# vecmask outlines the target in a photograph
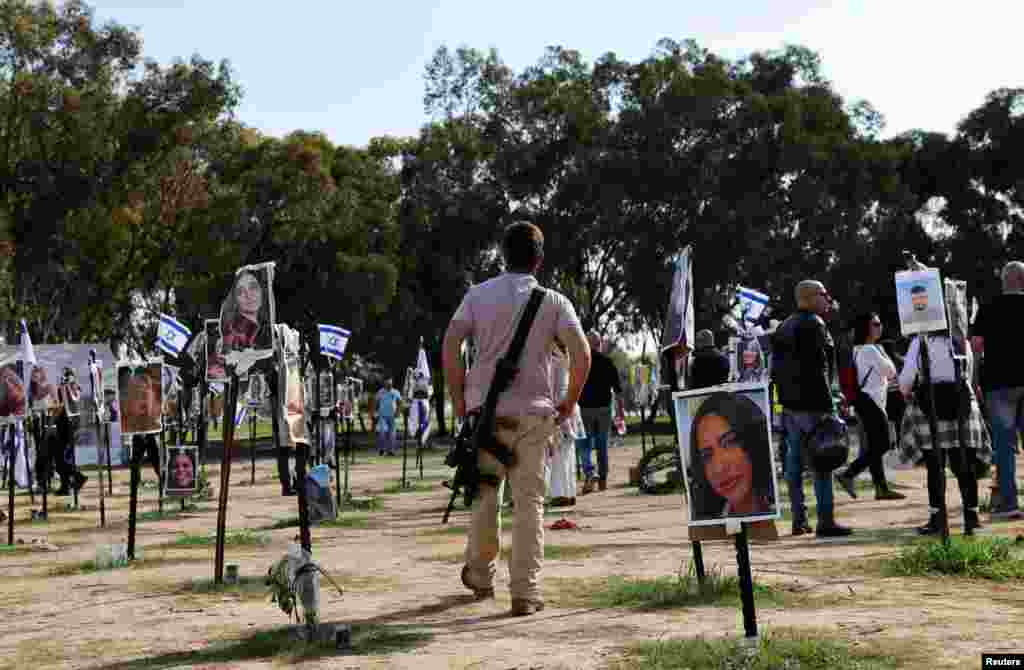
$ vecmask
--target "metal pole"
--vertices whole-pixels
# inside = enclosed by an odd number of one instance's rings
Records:
[[[309,514],[307,503],[306,478],[306,466],[309,449],[308,443],[297,443],[296,448],[296,473],[299,480],[297,495],[299,510],[300,543],[303,549],[311,553],[311,540]]]
[[[113,495],[112,484],[112,467],[111,444],[111,429],[109,421],[104,421],[104,438],[107,463],[107,471],[108,493],[111,497]]]
[[[129,560],[135,560],[135,545],[137,518],[137,511],[138,491],[140,479],[140,466],[142,446],[142,437],[138,435],[133,435],[130,459],[130,488],[127,553]]]
[[[223,584],[223,576],[227,510],[231,460],[234,437],[234,418],[236,410],[239,383],[237,375],[232,368],[226,402],[225,417],[231,418],[223,423],[223,450],[220,475],[220,485],[216,534],[214,583]]]
[[[251,469],[251,485],[255,486],[256,456],[255,438],[256,420],[255,409],[250,410],[250,447]]]
[[[9,444],[9,455],[7,468],[8,482],[8,545],[14,545],[15,488],[16,482],[14,469],[14,433],[13,426],[9,426],[6,430],[6,437]]]
[[[705,583],[706,575],[705,567],[703,559],[702,546],[700,541],[694,540],[691,543],[695,573],[699,584],[702,585]]]
[[[745,636],[749,639],[756,638],[758,634],[757,629],[755,604],[754,599],[748,540],[746,530],[746,524],[744,523],[735,538],[737,561],[741,591],[741,597]]]
[[[43,479],[41,483],[42,491],[42,515],[44,519],[48,518],[48,492],[50,484],[52,465],[52,457],[48,449],[44,446],[45,442],[46,416],[45,412],[34,416],[33,427],[36,434],[37,450],[37,454],[45,449],[44,456],[42,461],[45,466],[42,473]]]
[[[403,450],[402,473],[400,488],[405,489],[407,486],[407,457],[408,435],[408,409],[406,408],[404,412]]]

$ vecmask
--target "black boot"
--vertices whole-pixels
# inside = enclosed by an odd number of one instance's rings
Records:
[[[941,534],[942,530],[942,525],[941,512],[935,512],[930,515],[929,522],[921,526],[916,529],[917,533],[924,536]]]
[[[833,513],[821,514],[815,533],[817,537],[843,537],[851,535],[854,531],[850,528],[842,526],[835,522]]]

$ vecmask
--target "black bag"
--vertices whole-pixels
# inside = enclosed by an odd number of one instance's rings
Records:
[[[836,415],[824,415],[806,438],[803,447],[804,462],[818,473],[829,473],[845,464],[849,455],[849,433],[847,423]]]
[[[968,417],[971,410],[971,396],[966,384],[953,382],[937,382],[933,384],[935,403],[934,414],[937,419],[945,421],[955,421],[962,417]],[[919,383],[915,388],[915,400],[925,414],[931,413],[931,395],[925,385]]]

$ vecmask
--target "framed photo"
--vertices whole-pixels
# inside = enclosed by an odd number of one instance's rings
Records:
[[[163,366],[162,362],[149,362],[136,365],[118,365],[118,387],[120,402],[121,430],[123,434],[148,434],[162,432],[162,407],[163,401],[162,370]]]
[[[260,373],[253,372],[249,374],[247,401],[248,406],[252,409],[263,408],[267,393],[267,389],[264,376]]]
[[[781,518],[774,461],[770,442],[769,401],[767,385],[759,384],[731,384],[673,393],[680,455],[684,471],[689,525],[694,526],[721,525],[728,519],[749,522]]]
[[[165,479],[165,494],[170,497],[188,497],[195,494],[197,489],[198,457],[198,447],[193,445],[188,445],[167,448],[164,471]]]
[[[334,397],[334,389],[333,376],[329,370],[322,370],[319,374],[319,408],[322,413],[329,413],[334,407],[335,402]]]
[[[273,292],[274,262],[241,267],[237,270],[231,290],[222,305],[220,317],[221,349],[226,359],[232,352],[253,351],[257,353],[257,358],[271,356],[273,351],[273,326],[275,322],[275,308]]]
[[[906,271],[894,273],[901,331],[904,336],[921,333],[948,330],[941,278],[937,268],[920,271]]]
[[[19,418],[24,418],[27,413],[27,390],[23,379],[22,364],[13,362],[9,362],[0,366],[0,423],[10,423]]]

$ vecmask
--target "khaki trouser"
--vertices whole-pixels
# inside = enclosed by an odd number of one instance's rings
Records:
[[[514,521],[511,554],[509,564],[511,597],[515,599],[540,600],[539,577],[543,559],[543,504],[545,492],[544,467],[546,451],[558,429],[553,417],[523,415],[518,417],[498,417],[496,435],[499,442],[509,447],[515,456],[514,465],[506,470],[489,452],[481,452],[479,458],[480,472],[494,475],[503,480],[507,477],[512,489],[514,505]],[[482,483],[479,496],[474,507],[465,555],[469,582],[478,587],[492,587],[496,568],[496,560],[500,552],[501,523],[499,509],[504,483],[498,488]]]

